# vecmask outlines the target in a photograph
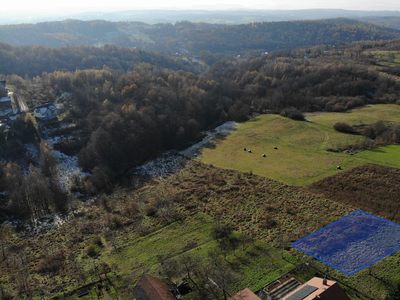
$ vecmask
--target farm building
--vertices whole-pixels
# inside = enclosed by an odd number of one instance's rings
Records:
[[[35,107],[34,110],[34,114],[35,118],[39,119],[43,121],[49,121],[57,118],[57,109],[54,103],[48,103]]]

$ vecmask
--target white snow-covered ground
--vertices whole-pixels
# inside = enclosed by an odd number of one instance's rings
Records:
[[[90,174],[83,172],[81,168],[78,165],[78,160],[77,156],[70,156],[66,155],[59,151],[53,150],[58,162],[57,169],[57,178],[59,185],[64,191],[68,193],[70,191],[71,185],[73,181],[74,176],[76,175],[83,178]]]
[[[15,228],[23,229],[31,235],[38,233],[47,231],[55,228],[59,226],[68,220],[68,216],[64,216],[55,214],[53,214],[42,218],[34,220],[33,225],[29,224],[29,222],[21,220],[16,219],[12,217],[8,218],[3,224],[11,224]]]
[[[89,174],[82,171],[78,164],[78,160],[77,156],[69,156],[57,150],[53,150],[57,160],[57,178],[59,185],[65,192],[69,193],[74,176],[76,175],[83,178],[89,175]],[[46,133],[47,137],[43,141],[49,143],[53,148],[54,145],[71,139],[71,136],[67,135],[67,136],[62,135],[58,136],[54,136],[50,137],[51,132],[55,130],[57,131],[61,129],[74,128],[76,124],[64,124],[53,130],[47,128]]]
[[[218,135],[225,135],[229,134],[238,128],[238,123],[231,121],[223,124],[215,128],[214,130],[206,132],[206,136],[203,140],[188,148],[179,152],[181,154],[187,156],[192,156],[195,154],[200,154],[202,148],[204,148],[208,144],[213,142]]]
[[[69,193],[72,182],[74,175],[77,175],[83,178],[84,177],[88,176],[88,173],[83,172],[78,165],[78,158],[75,156],[68,156],[57,150],[53,150],[54,155],[56,156],[57,162],[57,178],[59,185],[65,192]],[[70,135],[51,136],[54,131],[59,131],[60,129],[73,128],[76,126],[73,124],[64,124],[54,129],[48,128],[47,129],[44,125],[41,129],[43,137],[43,141],[49,143],[53,147],[57,144],[68,140],[72,138]],[[36,146],[32,144],[26,144],[25,147],[28,153],[29,158],[37,164],[39,164],[40,154]],[[29,172],[28,168],[25,173]]]
[[[222,135],[226,135],[237,129],[238,123],[234,122],[227,122],[211,131],[205,132],[206,136],[203,140],[186,149],[179,152],[173,151],[169,151],[158,157],[138,167],[134,170],[134,174],[145,176],[149,176],[153,178],[161,177],[170,174],[179,170],[183,168],[188,160],[189,157],[193,157],[201,154],[201,150],[209,144],[213,142],[216,137]]]
[[[149,176],[154,178],[161,177],[174,172],[181,169],[185,166],[187,160],[184,156],[180,155],[176,152],[171,151],[165,153],[158,157],[136,168],[135,169],[134,174],[142,176]]]

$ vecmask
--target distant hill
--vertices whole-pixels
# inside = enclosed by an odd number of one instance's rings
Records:
[[[0,21],[0,24],[35,23],[49,21],[60,21],[68,19],[77,19],[85,21],[97,20],[99,19],[113,22],[130,21],[137,21],[149,24],[172,23],[188,20],[198,23],[202,22],[206,23],[225,24],[234,25],[255,22],[288,21],[303,20],[315,20],[335,18],[370,18],[392,16],[400,17],[400,11],[367,11],[336,9],[313,9],[291,10],[248,9],[234,8],[230,9],[213,6],[214,7],[192,9],[188,10],[181,9],[177,10],[132,10],[109,12],[94,11],[73,14],[51,15],[40,14],[18,15],[3,15]]]
[[[178,22],[174,24],[166,23],[151,25],[138,22],[130,22],[86,21],[70,20],[59,22],[47,22],[35,24],[25,24],[0,26],[0,41],[19,46],[26,45],[42,45],[52,47],[60,47],[70,45],[91,45],[100,46],[106,44],[129,47],[136,47],[168,54],[183,54],[190,53],[195,54],[205,50],[215,53],[238,52],[252,50],[270,51],[278,49],[294,48],[300,46],[343,43],[364,40],[384,40],[400,38],[400,31],[364,22],[340,18],[314,21],[264,22],[235,25],[228,25],[201,23],[193,23],[186,21]]]
[[[372,23],[377,25],[386,27],[398,30],[400,30],[400,16],[396,15],[382,16],[374,16],[362,17],[358,18],[358,20]]]

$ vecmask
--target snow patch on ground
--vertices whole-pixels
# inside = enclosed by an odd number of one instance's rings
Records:
[[[234,122],[227,122],[211,131],[205,132],[206,136],[203,140],[186,149],[179,152],[173,151],[169,151],[158,157],[136,168],[133,172],[134,174],[142,176],[149,176],[153,178],[161,177],[175,172],[180,170],[184,168],[187,162],[189,157],[194,157],[201,153],[202,149],[211,143],[219,136],[223,136],[228,134],[237,129],[238,123]]]
[[[57,150],[52,150],[56,157],[58,165],[57,166],[57,178],[59,185],[65,192],[69,192],[73,181],[74,176],[85,177],[90,174],[83,172],[81,168],[78,165],[78,160],[77,156],[68,156]]]
[[[27,143],[29,144],[25,144],[25,148],[27,151],[28,152],[27,155],[33,161],[37,163],[39,163],[40,155],[39,151],[35,145],[31,143]]]
[[[78,164],[78,160],[77,156],[69,156],[57,150],[53,150],[57,160],[57,178],[59,185],[65,192],[69,193],[75,176],[83,178],[90,174],[82,171]],[[50,136],[52,132],[58,131],[62,129],[73,128],[77,126],[74,124],[69,124],[65,123],[54,129],[50,129],[48,128],[44,129],[46,137],[42,141],[49,143],[52,147],[56,144],[66,141],[74,137],[70,135],[66,136],[62,135],[56,136]]]
[[[21,229],[28,233],[32,235],[49,231],[49,230],[57,228],[68,220],[69,217],[55,214],[52,214],[45,217],[39,219],[35,219],[32,226],[28,221],[20,220],[10,217],[2,223],[5,224],[11,224],[15,228]]]
[[[184,156],[180,155],[175,151],[169,151],[154,159],[136,168],[133,173],[137,175],[144,176],[149,176],[153,178],[161,177],[167,175],[183,168],[186,164],[187,160]]]
[[[238,125],[238,123],[232,121],[228,122],[227,122],[222,125],[215,128],[214,130],[206,132],[206,137],[200,142],[184,150],[179,152],[181,154],[187,156],[192,156],[196,154],[199,154],[203,148],[214,141],[217,136],[224,136],[229,134],[237,129]]]

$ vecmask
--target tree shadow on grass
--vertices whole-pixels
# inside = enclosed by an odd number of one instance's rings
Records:
[[[384,150],[381,148],[371,148],[373,149],[369,149],[369,151],[374,152],[382,153],[386,153],[388,152]]]

